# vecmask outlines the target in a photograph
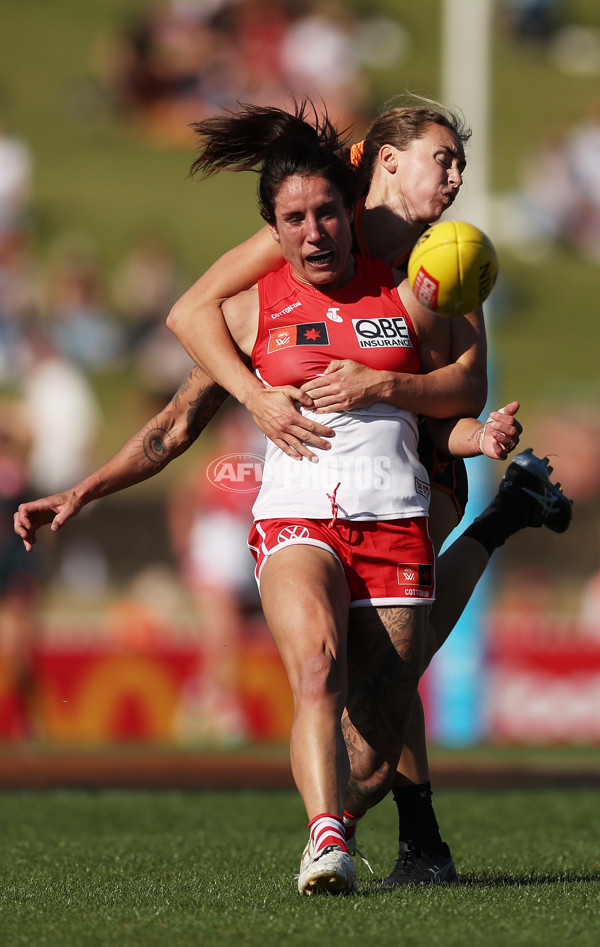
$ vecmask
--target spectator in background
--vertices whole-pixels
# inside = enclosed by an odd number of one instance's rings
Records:
[[[145,232],[134,241],[129,251],[114,272],[111,282],[111,297],[115,307],[125,322],[128,352],[133,355],[160,324],[164,323],[165,314],[184,290],[186,282],[178,264],[173,247],[159,233]]]
[[[48,329],[59,351],[67,358],[86,370],[110,369],[123,352],[124,342],[122,330],[106,304],[104,286],[104,275],[100,266],[87,247],[68,243],[59,248],[50,266],[45,304]]]
[[[588,117],[570,129],[550,128],[545,138],[529,158],[523,168],[521,189],[517,194],[513,213],[521,233],[516,232],[512,235],[516,243],[530,241],[542,247],[560,242],[592,262],[600,263],[600,100],[596,100],[590,105]]]
[[[235,109],[239,101],[282,106],[294,95],[314,94],[326,97],[331,117],[344,127],[362,118],[366,100],[366,88],[357,51],[358,17],[336,0],[325,4],[307,0],[296,2],[289,0],[164,0],[143,10],[138,19],[122,30],[98,38],[92,61],[101,86],[107,91],[115,113],[158,140],[188,146],[192,141],[189,125],[224,108]]]
[[[0,266],[3,262],[6,254],[11,254],[13,243],[21,239],[26,228],[31,198],[33,162],[30,150],[24,141],[9,134],[3,125],[0,115]]]
[[[81,478],[91,463],[91,450],[98,432],[100,415],[98,404],[85,375],[60,352],[52,339],[38,328],[29,328],[27,335],[27,363],[22,381],[23,399],[32,439],[29,463],[31,486],[34,490],[54,492]]]
[[[537,46],[541,48],[547,46],[554,37],[563,23],[562,9],[564,0],[505,0],[504,5],[505,12],[511,34],[521,43]]]
[[[247,538],[252,522],[252,506],[260,486],[260,476],[235,478],[219,475],[219,471],[236,470],[238,460],[258,461],[261,469],[264,440],[248,413],[237,402],[225,405],[216,419],[215,438],[211,452],[193,472],[175,485],[169,504],[171,537],[183,582],[198,612],[204,662],[192,709],[198,736],[241,740],[245,735],[244,713],[239,701],[239,665],[241,640],[248,631],[250,620],[262,614],[252,561],[247,549]]]
[[[29,240],[33,163],[30,149],[25,142],[7,132],[0,117],[0,383],[14,384],[17,375],[22,333],[21,324],[29,314],[32,307],[36,283],[32,273],[32,263],[29,252]]]
[[[30,735],[32,706],[29,665],[29,651],[35,632],[35,611],[38,601],[41,563],[32,561],[14,541],[13,518],[15,504],[22,502],[31,490],[28,475],[28,458],[31,445],[31,436],[22,403],[12,398],[0,401],[0,653],[6,660],[3,671],[4,676],[14,681],[17,699],[11,715],[4,711],[4,734],[17,739]]]
[[[542,245],[563,242],[568,244],[576,242],[584,212],[583,197],[574,179],[567,148],[567,132],[561,128],[553,128],[548,130],[544,139],[532,153],[524,165],[522,175],[522,185],[518,200],[524,216],[525,233],[529,235],[533,241]]]
[[[566,140],[566,159],[569,165],[574,184],[581,196],[581,211],[577,236],[577,243],[584,254],[596,262],[600,262],[600,99],[596,99],[591,104],[586,118],[572,129]]]
[[[316,5],[292,23],[282,41],[281,58],[286,83],[297,94],[319,96],[327,102],[328,111],[336,125],[343,128],[355,123],[364,113],[367,103],[367,90],[357,54],[356,32],[357,24],[355,16],[345,6],[332,2]]]
[[[160,235],[149,232],[139,237],[116,270],[112,279],[111,298],[123,324],[128,360],[150,396],[155,397],[162,404],[179,385],[181,377],[192,367],[192,361],[165,325],[165,315],[182,292],[186,282],[177,260],[173,247]]]

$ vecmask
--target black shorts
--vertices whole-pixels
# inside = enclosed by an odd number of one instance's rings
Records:
[[[438,450],[432,442],[425,420],[419,419],[419,459],[428,472],[432,489],[437,489],[450,495],[454,503],[459,519],[463,518],[468,498],[468,480],[464,459],[452,457]]]

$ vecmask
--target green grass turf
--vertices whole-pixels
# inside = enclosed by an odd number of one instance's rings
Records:
[[[305,840],[304,813],[296,793],[113,793],[5,794],[0,797],[0,943],[7,945],[56,945],[78,947],[90,945],[218,945],[325,944],[480,945],[596,945],[600,938],[598,911],[600,871],[597,843],[598,792],[548,791],[499,793],[445,792],[436,795],[437,814],[452,845],[461,878],[459,885],[384,891],[378,882],[393,863],[395,851],[395,808],[388,799],[364,819],[359,840],[376,870],[373,879],[359,866],[360,894],[351,898],[302,898],[296,893],[293,875]]]

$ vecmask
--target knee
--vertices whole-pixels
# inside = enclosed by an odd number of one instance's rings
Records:
[[[341,662],[332,655],[324,654],[319,655],[305,661],[299,672],[296,686],[292,688],[296,705],[316,705],[320,703],[335,704],[341,714],[345,701],[346,694],[345,679],[345,672]]]

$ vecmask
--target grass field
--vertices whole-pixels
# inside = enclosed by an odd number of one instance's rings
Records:
[[[438,817],[452,846],[460,877],[459,885],[385,891],[379,884],[395,858],[395,807],[386,799],[361,825],[359,841],[375,869],[373,878],[359,865],[360,894],[351,898],[300,898],[295,889],[294,875],[305,839],[303,809],[296,793],[109,793],[5,794],[0,797],[0,829],[3,842],[0,854],[0,942],[8,947],[42,945],[67,947],[217,945],[270,945],[377,944],[512,947],[562,947],[569,943],[591,947],[600,941],[600,865],[597,842],[598,792],[551,790],[501,793],[445,791],[435,795]]]

